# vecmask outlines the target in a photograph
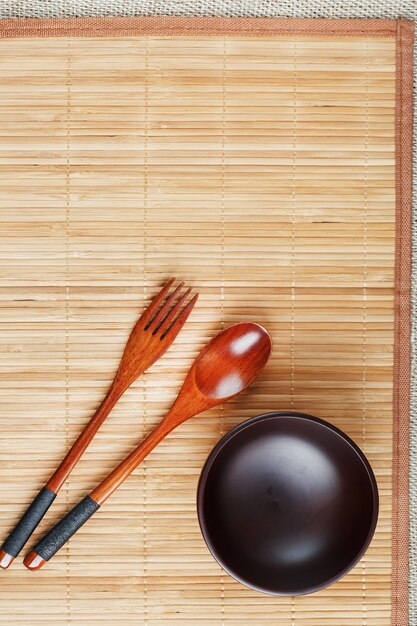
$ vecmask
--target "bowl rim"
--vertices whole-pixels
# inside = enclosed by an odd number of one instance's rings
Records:
[[[337,582],[356,566],[367,550],[373,537],[377,523],[379,510],[379,498],[377,482],[371,466],[364,453],[354,441],[344,432],[332,424],[320,418],[302,412],[286,411],[278,411],[261,414],[245,420],[230,430],[218,441],[209,454],[200,473],[197,489],[197,513],[200,529],[208,549],[220,566],[235,580],[255,591],[274,596],[285,596],[304,595],[317,592]],[[286,590],[274,590],[259,586],[239,574],[225,562],[211,540],[204,513],[204,501],[205,489],[212,465],[221,451],[238,433],[260,422],[286,417],[297,418],[313,422],[334,432],[350,446],[360,459],[367,473],[372,492],[373,506],[373,512],[368,532],[361,548],[354,557],[339,573],[319,584],[302,589]]]

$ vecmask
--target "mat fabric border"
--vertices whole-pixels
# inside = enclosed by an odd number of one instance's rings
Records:
[[[409,421],[410,403],[411,325],[412,213],[412,152],[413,130],[413,61],[414,23],[400,20],[397,23],[396,46],[396,138],[395,143],[396,165],[396,237],[395,308],[394,370],[393,416],[393,508],[392,559],[392,626],[409,626],[409,594],[408,590],[409,570],[409,465],[410,425]]]
[[[367,19],[255,18],[180,17],[149,16],[145,17],[52,18],[40,19],[0,19],[0,38],[29,37],[89,36],[100,37],[205,35],[209,36],[238,35],[258,36],[291,35],[323,36],[327,35],[350,36],[396,36],[396,117],[395,121],[396,187],[396,234],[394,376],[393,409],[393,482],[392,558],[392,626],[405,626],[409,624],[408,590],[409,572],[409,455],[410,433],[409,422],[410,400],[411,320],[411,271],[412,249],[411,239],[412,217],[413,62],[414,22],[406,20]]]
[[[117,36],[146,36],[205,35],[209,36],[236,35],[260,36],[277,35],[327,35],[334,33],[340,36],[369,35],[382,37],[396,35],[399,22],[403,24],[402,29],[411,30],[414,23],[406,20],[372,19],[325,19],[303,18],[245,18],[148,16],[146,17],[104,17],[82,18],[48,18],[44,19],[28,18],[0,19],[0,37],[88,36],[102,37]]]

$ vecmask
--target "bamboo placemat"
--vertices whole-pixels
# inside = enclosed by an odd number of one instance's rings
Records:
[[[126,393],[78,466],[34,539],[81,497],[161,419],[199,348],[225,324],[250,319],[265,324],[276,344],[265,374],[245,395],[182,426],[163,443],[105,506],[44,569],[35,574],[24,571],[20,560],[0,578],[0,624],[36,625],[171,624],[338,626],[407,624],[409,271],[410,257],[412,25],[384,20],[128,19],[0,20],[0,210],[1,230],[0,523],[5,537],[99,403],[112,378],[131,327],[142,308],[169,275],[177,275],[202,292],[198,307],[171,351]],[[293,409],[319,415],[346,431],[365,451],[377,476],[382,504],[375,538],[361,563],[337,585],[312,596],[276,599],[251,592],[223,573],[207,551],[199,531],[195,509],[196,483],[205,458],[222,433],[245,418],[274,409]]]

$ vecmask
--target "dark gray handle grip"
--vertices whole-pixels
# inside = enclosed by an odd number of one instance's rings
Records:
[[[24,546],[55,499],[57,494],[45,486],[41,490],[30,505],[18,523],[1,546],[2,550],[14,558],[17,557],[21,550]]]
[[[32,550],[46,561],[50,559],[76,532],[100,507],[93,499],[87,496],[77,505],[48,532]]]

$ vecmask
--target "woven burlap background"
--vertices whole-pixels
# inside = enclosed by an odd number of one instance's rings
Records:
[[[417,20],[417,0],[243,0],[0,0],[0,18],[26,17],[37,18],[60,17],[157,15],[258,17],[361,18],[404,18]],[[417,345],[415,339],[417,327],[417,268],[414,260],[412,288],[413,314],[413,354],[412,373],[410,475],[410,524],[411,538],[410,561],[410,626],[417,626],[417,388]],[[414,182],[413,205],[414,209],[413,232],[413,248],[417,250],[417,147],[415,134],[414,141]],[[415,70],[415,94],[417,74]]]

